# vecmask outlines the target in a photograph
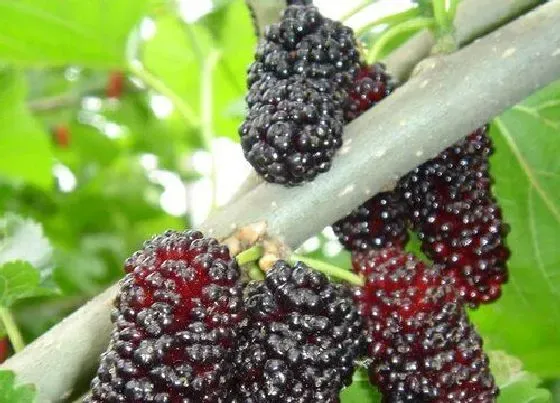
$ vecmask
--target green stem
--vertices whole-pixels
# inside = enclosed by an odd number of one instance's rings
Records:
[[[360,36],[364,34],[373,28],[373,27],[386,24],[390,26],[404,22],[420,15],[420,11],[418,7],[414,7],[406,10],[399,13],[388,15],[384,17],[378,19],[361,27],[356,30],[356,36]]]
[[[373,4],[374,0],[365,0],[357,6],[350,10],[340,18],[340,21],[345,21],[357,14],[372,4]]]
[[[250,262],[253,262],[257,260],[262,257],[264,251],[263,247],[259,246],[254,246],[241,252],[235,257],[239,266],[244,265]]]
[[[454,21],[456,14],[457,8],[460,1],[461,0],[450,0],[450,4],[447,12],[448,18],[449,23],[452,25]]]
[[[134,61],[127,66],[130,73],[136,76],[144,82],[148,86],[157,92],[169,99],[185,121],[190,126],[199,126],[199,120],[191,106],[170,88],[162,81],[144,68],[141,63]]]
[[[0,319],[5,329],[9,339],[16,353],[19,352],[25,348],[25,344],[13,316],[10,311],[6,307],[0,306]]]
[[[265,275],[258,265],[254,262],[250,262],[248,265],[249,269],[247,273],[250,279],[253,280],[263,280],[265,279]]]
[[[371,64],[378,60],[383,50],[388,43],[398,35],[406,32],[415,31],[425,28],[431,28],[434,24],[434,19],[426,17],[418,17],[394,26],[390,28],[376,41],[371,50],[368,57],[368,63]]]
[[[344,280],[352,284],[362,286],[363,284],[363,278],[349,271],[322,261],[298,255],[292,255],[288,260],[293,264],[297,262],[297,261],[301,261],[315,270],[323,273],[329,276],[339,279]]]
[[[432,4],[434,17],[437,26],[441,31],[445,31],[448,26],[448,17],[446,9],[445,0],[432,0]]]
[[[217,193],[218,189],[217,178],[217,162],[213,150],[212,140],[214,136],[212,124],[213,114],[213,74],[220,57],[220,52],[213,49],[204,61],[202,70],[201,85],[201,96],[200,100],[201,108],[201,127],[202,139],[206,150],[210,153],[212,161],[211,173],[212,191],[212,198],[211,209],[214,210],[217,206]]]

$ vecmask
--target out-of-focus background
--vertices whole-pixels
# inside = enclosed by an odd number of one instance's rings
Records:
[[[51,0],[0,0],[0,313],[7,313],[15,322],[0,321],[0,362],[123,276],[122,265],[126,257],[142,246],[144,240],[169,228],[197,227],[213,209],[226,203],[251,171],[238,144],[237,129],[245,114],[245,71],[252,59],[257,38],[244,0],[140,0],[55,2]],[[491,132],[498,152],[491,158],[497,193],[513,231],[508,240],[513,251],[510,282],[499,302],[471,314],[484,338],[500,378],[503,402],[551,402],[552,396],[544,389],[537,389],[541,378],[560,400],[560,328],[560,258],[557,249],[560,203],[560,171],[555,159],[560,151],[560,81],[508,112],[492,125]],[[340,19],[354,28],[366,55],[381,59],[433,20],[431,0],[315,0],[315,4],[330,18]],[[329,227],[303,244],[301,251],[348,269],[350,262]],[[358,387],[346,393],[344,402],[359,402],[371,389],[360,372],[366,393]],[[385,35],[392,27],[415,21],[389,37]],[[24,339],[7,341],[6,326]]]

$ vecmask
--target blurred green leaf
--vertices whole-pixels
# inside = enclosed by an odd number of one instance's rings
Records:
[[[214,50],[220,51],[220,59],[212,77],[213,130],[216,136],[223,136],[238,139],[237,129],[241,121],[241,116],[231,113],[231,105],[245,95],[246,68],[252,60],[256,41],[249,13],[243,1],[237,0],[219,7],[196,24],[187,24],[174,15],[164,14],[157,17],[156,22],[157,29],[155,36],[144,45],[143,60],[146,68],[157,76],[200,115],[201,72],[205,58]]]
[[[109,68],[126,66],[126,47],[130,33],[147,9],[147,0],[125,0],[115,1],[93,0],[5,0],[0,3],[0,37],[4,38],[0,43],[0,60],[25,65],[61,65],[73,63],[98,68]]]
[[[13,214],[9,214],[0,219],[0,265],[9,262],[19,260],[29,262],[32,266],[42,270],[50,270],[51,264],[52,248],[49,241],[44,235],[41,224],[28,219],[23,218]]]
[[[27,262],[19,261],[15,261],[0,266],[0,306],[9,307],[17,300],[26,298],[39,296],[52,295],[53,291],[40,286],[40,276],[38,271]]]
[[[541,376],[559,376],[560,333],[560,256],[558,252],[560,223],[560,131],[555,122],[543,117],[540,111],[560,101],[560,81],[506,112],[494,121],[491,132],[497,153],[491,158],[491,167],[495,182],[495,190],[503,209],[504,218],[512,227],[507,241],[512,254],[509,264],[510,272],[510,281],[503,289],[503,296],[497,303],[481,308],[472,315],[492,349],[504,349],[521,358],[529,370]]]
[[[520,360],[501,351],[493,351],[489,353],[491,371],[500,389],[500,394],[498,399],[498,403],[522,403],[526,402],[539,403],[549,403],[553,401],[549,391],[539,386],[542,382],[537,376],[523,370],[523,365]]]
[[[21,180],[46,188],[52,185],[52,176],[51,172],[52,158],[48,136],[37,124],[34,118],[28,111],[24,103],[26,88],[22,75],[11,70],[0,71],[0,150],[2,150],[2,158],[0,158],[0,176]]]
[[[187,24],[180,20],[178,16],[167,14],[158,15],[155,21],[157,29],[154,37],[147,41],[143,48],[143,61],[146,68],[160,79],[172,90],[177,94],[199,114],[200,88],[201,71],[203,59],[211,45],[211,38],[207,29],[197,24]]]
[[[221,58],[214,76],[213,90],[214,108],[214,130],[217,136],[223,136],[238,140],[237,130],[244,116],[236,116],[231,114],[231,105],[245,95],[246,89],[246,72],[249,65],[254,60],[254,49],[256,45],[256,39],[249,11],[244,1],[235,0],[221,10],[222,15],[220,29],[215,40],[215,45],[221,52]]]
[[[35,390],[33,385],[26,385],[16,386],[15,381],[15,376],[13,372],[12,371],[0,371],[0,403],[33,403],[35,400]]]
[[[101,166],[109,165],[112,161],[116,159],[120,151],[118,142],[110,138],[101,132],[95,127],[83,124],[77,121],[71,121],[66,124],[70,136],[69,145],[58,149],[56,155],[60,161],[76,172],[83,168],[90,168],[92,163],[98,164]]]

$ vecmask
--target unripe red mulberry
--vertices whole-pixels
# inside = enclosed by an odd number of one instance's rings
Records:
[[[488,367],[488,359],[482,350],[482,341],[466,315],[461,301],[452,285],[453,279],[445,275],[439,266],[430,267],[412,256],[394,248],[353,254],[353,269],[366,276],[366,284],[355,292],[355,298],[369,333],[370,379],[382,392],[384,402],[459,402],[495,402],[498,391]]]
[[[236,402],[267,403],[299,402],[330,403],[339,403],[339,391],[350,383],[354,367],[354,361],[364,348],[364,337],[361,319],[353,303],[351,289],[339,284],[331,284],[323,274],[313,271],[300,261],[293,267],[283,261],[277,261],[271,270],[267,272],[265,281],[249,283],[244,294],[249,318],[236,359],[238,394]]]
[[[85,402],[228,402],[233,370],[232,366],[238,326],[244,317],[238,280],[239,274],[236,261],[231,258],[227,248],[195,231],[176,232],[169,231],[145,243],[144,250],[135,253],[125,264],[127,275],[121,282],[112,317],[115,325],[108,350],[102,355],[97,375],[91,385],[91,394]]]
[[[493,301],[499,297],[501,292],[501,285],[507,281],[507,260],[510,252],[505,245],[505,239],[509,229],[503,221],[500,208],[492,195],[488,159],[492,151],[492,144],[487,132],[488,127],[484,126],[401,178],[397,187],[402,196],[406,200],[411,211],[410,219],[422,242],[422,249],[435,263],[442,264],[456,279],[457,286],[462,296],[467,302],[476,305]]]
[[[260,175],[270,182],[293,185],[312,180],[319,173],[329,171],[334,153],[342,145],[343,107],[349,88],[358,69],[358,53],[351,29],[322,16],[314,6],[293,5],[287,7],[279,23],[269,26],[263,40],[258,46],[255,59],[249,70],[247,103],[249,108],[247,118],[240,128],[241,144],[247,159]]]

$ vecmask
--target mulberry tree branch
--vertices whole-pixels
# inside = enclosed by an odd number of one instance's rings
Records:
[[[526,15],[453,54],[432,59],[424,69],[392,95],[346,127],[345,142],[329,173],[318,176],[314,182],[293,189],[264,182],[212,216],[203,226],[204,231],[220,238],[227,236],[235,225],[239,226],[258,221],[266,221],[270,234],[280,238],[293,247],[344,215],[404,173],[433,156],[471,131],[560,76],[560,0],[552,0]],[[115,290],[114,286],[60,323],[10,359],[1,367],[16,371],[18,381],[35,383],[40,393],[40,401],[57,401],[70,391],[79,376],[94,366],[108,339],[110,328],[109,309]]]
[[[454,21],[455,33],[455,40],[458,45],[463,45],[520,15],[539,4],[541,0],[464,0],[459,4]],[[415,35],[408,41],[389,55],[384,62],[392,76],[402,81],[406,79],[417,63],[428,56],[436,42],[433,33],[426,29]]]

